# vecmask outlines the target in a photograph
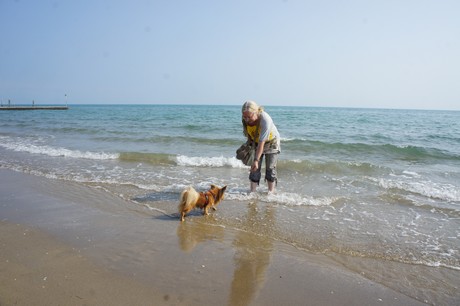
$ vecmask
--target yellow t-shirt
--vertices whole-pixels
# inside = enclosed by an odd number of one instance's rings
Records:
[[[246,126],[246,127],[248,134],[253,141],[255,140],[256,143],[259,143],[260,135],[260,129],[257,125],[255,126],[248,126],[250,125]],[[270,131],[268,140],[266,141],[271,141],[273,138],[273,133]]]

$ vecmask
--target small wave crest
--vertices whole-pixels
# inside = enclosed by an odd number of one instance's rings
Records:
[[[390,156],[397,159],[408,160],[422,160],[429,159],[456,160],[460,157],[456,151],[444,149],[413,145],[399,145],[387,143],[372,143],[352,142],[348,143],[344,142],[326,142],[314,140],[309,140],[302,138],[287,138],[282,140],[285,145],[287,150],[296,150],[309,153],[316,152],[339,152],[342,154],[354,155],[358,153],[375,154]]]
[[[159,164],[174,165],[190,167],[204,167],[219,168],[223,167],[236,168],[248,168],[242,162],[233,157],[216,156],[212,157],[177,155],[175,155],[160,153],[149,153],[129,152],[120,153],[119,158],[121,161],[136,162],[143,162],[153,164]]]
[[[338,197],[323,197],[317,198],[305,196],[299,195],[301,194],[283,192],[281,193],[230,193],[225,198],[232,200],[245,201],[249,201],[258,200],[264,202],[287,206],[330,206],[341,198]]]
[[[183,155],[176,156],[177,165],[183,166],[206,167],[221,167],[242,168],[247,168],[242,162],[238,160],[234,157],[226,157],[222,156],[218,157],[191,157]]]
[[[8,137],[2,137],[1,139],[0,146],[6,149],[11,150],[17,152],[21,152],[33,154],[37,154],[46,155],[52,157],[81,158],[80,159],[108,160],[116,159],[120,156],[116,153],[97,152],[74,150],[60,147],[54,147],[46,145],[42,145],[36,144],[22,140],[14,140]]]
[[[460,202],[460,192],[457,187],[450,184],[443,184],[435,183],[427,181],[426,182],[420,181],[406,181],[394,179],[375,179],[381,187],[385,189],[396,189],[430,198],[437,199],[450,202]]]

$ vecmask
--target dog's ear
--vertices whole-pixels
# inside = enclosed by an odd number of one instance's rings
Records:
[[[215,185],[213,184],[210,185],[212,190],[213,189],[219,188]]]
[[[228,185],[224,186],[225,187],[221,188],[222,192],[224,192],[226,190],[227,186]]]

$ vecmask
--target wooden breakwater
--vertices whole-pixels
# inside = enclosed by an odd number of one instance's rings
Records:
[[[68,108],[68,106],[0,106],[0,110],[67,110]]]

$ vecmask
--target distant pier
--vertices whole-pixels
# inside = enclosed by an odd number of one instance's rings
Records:
[[[0,106],[0,110],[68,110],[68,106]]]

